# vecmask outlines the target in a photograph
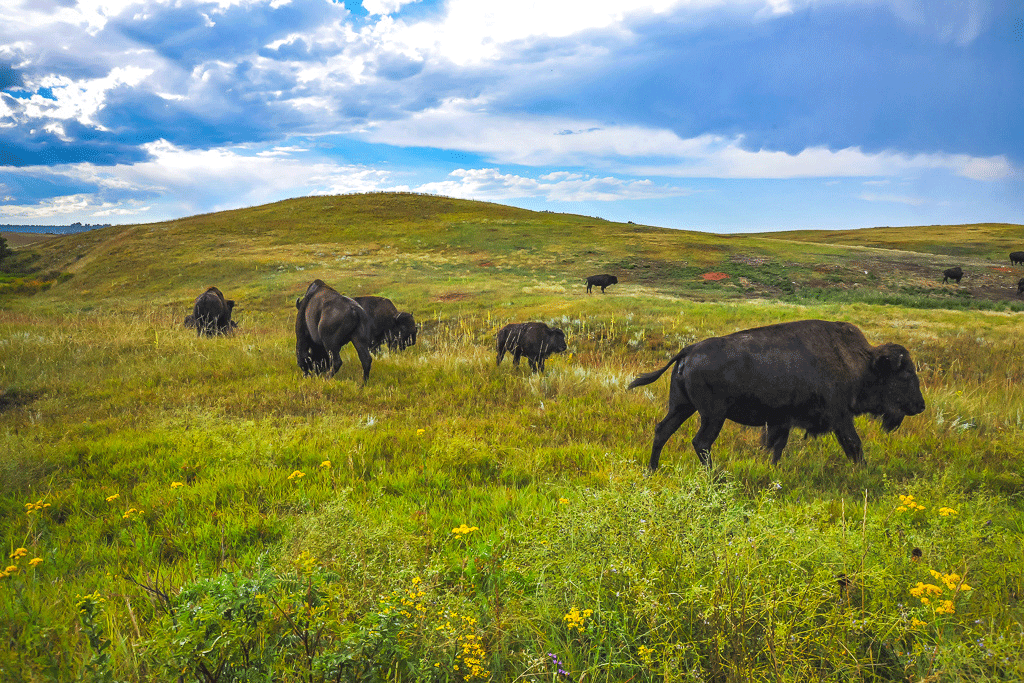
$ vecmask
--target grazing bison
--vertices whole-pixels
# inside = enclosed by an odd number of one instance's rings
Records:
[[[513,365],[517,367],[521,356],[527,356],[532,372],[543,371],[546,359],[552,354],[565,351],[567,347],[564,334],[560,329],[552,328],[541,322],[530,322],[526,323],[513,323],[505,326],[497,333],[497,364],[500,365],[506,352],[513,353]]]
[[[354,300],[339,293],[318,279],[310,284],[304,296],[296,300],[296,354],[298,365],[305,375],[316,373],[333,377],[341,366],[340,349],[350,341],[356,351],[363,369],[363,385],[368,380],[372,359],[369,349],[372,331],[372,323],[366,311]]]
[[[763,427],[762,446],[773,452],[772,464],[778,463],[792,427],[803,428],[811,437],[833,431],[845,453],[853,462],[863,462],[863,448],[854,424],[854,416],[865,414],[881,417],[884,430],[896,430],[906,415],[920,414],[925,407],[914,365],[906,348],[897,344],[870,345],[860,330],[850,323],[807,320],[767,326],[703,340],[683,349],[662,369],[639,376],[628,386],[632,388],[653,383],[673,364],[668,414],[656,427],[649,469],[657,470],[661,450],[668,439],[695,411],[700,413],[700,428],[691,442],[702,464],[710,467],[709,452],[727,418],[742,425]]]
[[[943,283],[945,284],[949,280],[954,280],[958,285],[965,274],[960,266],[956,266],[943,271],[944,276]]]
[[[227,333],[233,328],[231,316],[236,301],[225,299],[219,288],[211,286],[205,292],[195,299],[191,318],[191,322],[187,316],[185,322],[186,327],[195,327],[197,334],[209,336]]]
[[[353,297],[368,314],[372,322],[372,329],[370,350],[376,352],[385,341],[390,350],[403,350],[408,346],[414,345],[416,340],[416,325],[412,314],[405,312],[399,312],[391,300],[383,297],[371,296]]]
[[[1016,251],[1009,254],[1009,256],[1012,264],[1017,265],[1024,265],[1024,251]]]
[[[617,277],[613,275],[603,274],[586,277],[587,289],[587,293],[591,293],[592,287],[597,286],[601,287],[601,292],[604,293],[606,287],[618,283]]]
[[[1024,278],[1021,278],[1018,282],[1017,284],[1018,288],[1018,294],[1019,298],[1023,293],[1024,295]]]

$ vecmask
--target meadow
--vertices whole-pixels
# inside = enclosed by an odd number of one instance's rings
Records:
[[[8,558],[0,582],[0,681],[972,681],[1024,679],[1024,310],[1006,253],[1024,242],[1024,225],[869,229],[832,234],[711,235],[407,193],[307,198],[156,224],[111,227],[19,246],[0,280],[0,529]],[[695,415],[669,440],[656,475],[645,471],[655,424],[665,415],[669,378],[633,391],[625,385],[696,339],[806,317],[858,324],[872,343],[899,342],[913,354],[928,408],[888,435],[873,420],[857,419],[867,463],[851,465],[832,436],[806,440],[795,432],[778,467],[758,445],[759,431],[728,423],[713,449],[714,471],[702,469],[689,443],[699,424]],[[294,357],[295,300],[316,277],[348,295],[386,295],[422,325],[415,347],[376,355],[366,386],[351,346],[335,379],[303,378]],[[538,319],[565,330],[569,350],[550,358],[543,376],[495,362],[494,335],[504,323]],[[235,334],[206,339],[181,326],[194,298],[209,284],[237,301]],[[586,295],[583,277],[603,271],[619,276],[606,294]],[[957,263],[968,273],[961,285],[941,285],[941,270]]]

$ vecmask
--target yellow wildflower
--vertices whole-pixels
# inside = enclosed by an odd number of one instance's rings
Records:
[[[19,547],[10,554],[9,558],[16,561],[22,557],[26,556],[28,553],[27,549],[23,547]]]
[[[288,476],[288,480],[293,480],[300,479],[305,476],[305,473],[299,470],[295,470]]]
[[[29,561],[29,565],[33,567],[34,567],[43,562],[43,558],[39,557],[36,557]]]
[[[913,618],[911,622],[911,627],[916,628],[927,625],[926,624],[926,622]]]
[[[11,565],[6,567],[4,571],[9,575],[17,573],[19,569],[16,565]]]
[[[333,466],[330,460],[325,460],[320,463],[320,468],[325,469],[329,469]]]
[[[177,481],[172,481],[171,485],[170,485],[172,489],[180,488],[180,487],[184,486],[183,482]]]
[[[119,493],[115,493],[110,496],[106,497],[106,502],[111,502],[119,498]]]
[[[476,526],[470,527],[463,523],[458,527],[452,529],[452,533],[458,536],[463,536],[480,529]]]
[[[561,498],[559,498],[559,504],[566,505],[564,504],[569,504],[570,501],[567,499],[563,497]]]
[[[954,516],[958,514],[957,510],[947,507],[940,507],[938,511],[940,516]]]
[[[419,436],[425,433],[425,429],[424,428],[420,428],[416,430],[416,435]]]

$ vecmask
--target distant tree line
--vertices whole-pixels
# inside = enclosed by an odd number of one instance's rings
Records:
[[[77,232],[101,228],[110,227],[111,224],[84,224],[80,222],[76,222],[66,226],[48,225],[24,225],[0,224],[0,231],[13,232],[52,232],[56,233]]]

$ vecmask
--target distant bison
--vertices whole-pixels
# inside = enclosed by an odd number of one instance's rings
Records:
[[[601,287],[601,292],[604,293],[606,287],[619,283],[615,275],[604,274],[588,276],[586,279],[587,287],[587,293],[591,293],[592,287],[597,286]]]
[[[305,375],[322,374],[333,377],[341,366],[340,349],[350,341],[355,349],[363,369],[363,384],[368,380],[372,359],[369,349],[372,332],[372,323],[366,311],[354,300],[338,293],[318,278],[310,284],[304,296],[296,300],[296,356],[299,367]]]
[[[238,325],[232,325],[231,315],[235,304],[234,300],[225,299],[221,291],[216,287],[211,286],[205,292],[195,299],[191,316],[187,316],[185,320],[185,327],[194,327],[199,335],[211,336],[215,334],[223,334],[228,332]]]
[[[408,346],[414,345],[416,341],[416,325],[412,314],[405,312],[399,312],[391,300],[383,297],[371,296],[353,297],[368,314],[372,323],[370,350],[375,352],[386,342],[390,350],[403,350]]]
[[[1021,278],[1018,282],[1017,284],[1018,288],[1018,294],[1019,298],[1023,293],[1024,295],[1024,278]]]
[[[955,266],[957,267],[950,268],[943,271],[944,276],[943,283],[945,284],[949,280],[954,280],[958,285],[965,274],[960,266]]]
[[[497,364],[500,365],[506,352],[513,354],[513,365],[517,367],[521,356],[527,356],[532,372],[543,371],[546,359],[552,354],[565,351],[567,347],[564,334],[560,329],[552,328],[542,322],[530,322],[526,323],[513,323],[505,326],[497,333]]]
[[[710,467],[709,453],[726,419],[745,425],[763,427],[762,446],[773,452],[772,462],[777,464],[793,427],[803,428],[811,436],[833,432],[850,461],[863,462],[863,449],[853,418],[864,413],[881,418],[886,432],[898,428],[906,415],[920,414],[925,407],[914,365],[906,348],[897,344],[870,345],[857,327],[848,323],[808,320],[768,326],[706,339],[684,348],[662,369],[639,376],[628,386],[632,388],[653,383],[672,365],[668,415],[656,426],[649,468],[656,471],[665,441],[695,412],[700,413],[700,428],[691,442],[702,464]]]
[[[1016,251],[1011,253],[1010,253],[1009,257],[1012,264],[1017,265],[1024,265],[1024,251]]]

